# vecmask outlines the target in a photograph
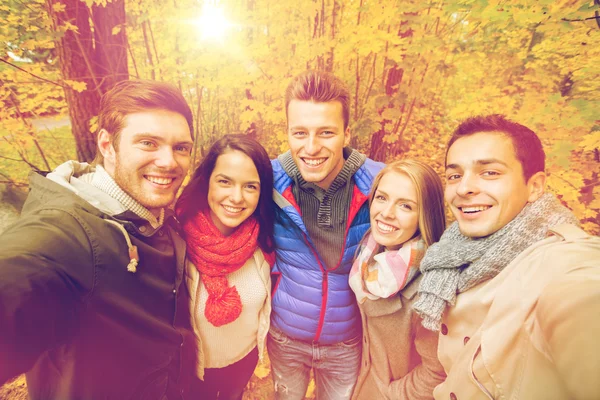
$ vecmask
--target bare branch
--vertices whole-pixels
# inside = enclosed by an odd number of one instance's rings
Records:
[[[16,65],[1,58],[0,57],[0,61],[5,63],[15,68],[32,76],[40,80],[59,86],[64,88],[64,86],[59,83],[43,78],[28,71]]]
[[[600,16],[595,16],[591,17],[578,19],[571,19],[563,18],[560,20],[567,22],[582,22],[590,20],[600,20]]]
[[[550,176],[556,177],[558,178],[570,186],[578,192],[580,191],[580,188],[577,187],[567,180],[559,175],[555,174],[551,174]]]
[[[7,160],[20,162],[24,160],[18,159],[13,158],[0,155],[0,159],[4,159]]]

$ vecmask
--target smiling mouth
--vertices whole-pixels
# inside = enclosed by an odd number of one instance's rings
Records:
[[[149,181],[153,183],[158,185],[162,185],[166,186],[169,185],[175,181],[175,178],[163,177],[145,175],[144,177]]]
[[[380,221],[377,221],[377,225],[378,229],[384,233],[390,233],[395,231],[399,229],[395,227],[384,223]]]
[[[490,206],[467,206],[463,207],[458,207],[461,212],[468,214],[472,214],[487,210],[492,207]]]
[[[227,212],[235,214],[242,212],[245,209],[240,207],[235,207],[224,205],[221,206],[227,211]]]
[[[304,163],[311,167],[315,167],[320,165],[324,163],[326,160],[326,158],[301,158]]]

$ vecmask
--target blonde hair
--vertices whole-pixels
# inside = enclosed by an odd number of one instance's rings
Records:
[[[349,106],[350,96],[348,88],[341,80],[329,72],[309,70],[300,74],[293,79],[288,86],[285,93],[285,102],[286,118],[288,113],[288,106],[292,100],[309,101],[320,103],[335,101],[341,102],[345,130],[348,126],[349,122]]]
[[[446,227],[446,222],[444,210],[444,203],[443,186],[440,178],[436,172],[428,165],[419,161],[407,159],[393,162],[382,169],[375,178],[373,182],[369,199],[369,207],[372,204],[375,193],[382,178],[387,173],[394,172],[406,175],[412,182],[416,188],[419,219],[418,222],[418,229],[427,247],[439,240]]]

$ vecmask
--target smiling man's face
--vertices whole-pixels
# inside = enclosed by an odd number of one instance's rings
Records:
[[[534,187],[535,175],[526,182],[523,173],[522,165],[516,156],[511,138],[500,132],[480,132],[458,139],[449,148],[446,161],[446,178],[445,199],[457,221],[462,235],[473,238],[485,237],[496,232],[515,218],[528,202],[536,201],[540,194]]]
[[[321,102],[304,101],[293,99],[288,106],[288,138],[292,156],[304,180],[313,183],[326,190],[336,178],[344,165],[343,149],[349,142],[350,136],[349,129],[344,129],[344,121],[341,101]]]
[[[106,170],[120,187],[134,199],[157,216],[161,209],[171,204],[189,169],[191,153],[193,143],[187,120],[180,114],[166,110],[149,110],[151,111],[128,114],[125,118],[124,126],[118,138],[118,145],[109,142],[107,138],[108,133],[101,131],[99,139],[99,147],[104,156],[104,166]]]

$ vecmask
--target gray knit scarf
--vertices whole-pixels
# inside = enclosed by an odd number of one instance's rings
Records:
[[[545,238],[549,229],[554,226],[565,223],[579,225],[578,219],[551,194],[547,193],[534,202],[527,204],[515,218],[502,228],[490,236],[474,239],[465,236],[460,233],[457,222],[453,223],[444,233],[439,241],[429,247],[420,265],[423,276],[419,289],[419,297],[413,307],[422,318],[423,327],[433,331],[440,331],[442,315],[448,305],[453,306],[457,295],[497,275],[517,256],[531,245]]]

